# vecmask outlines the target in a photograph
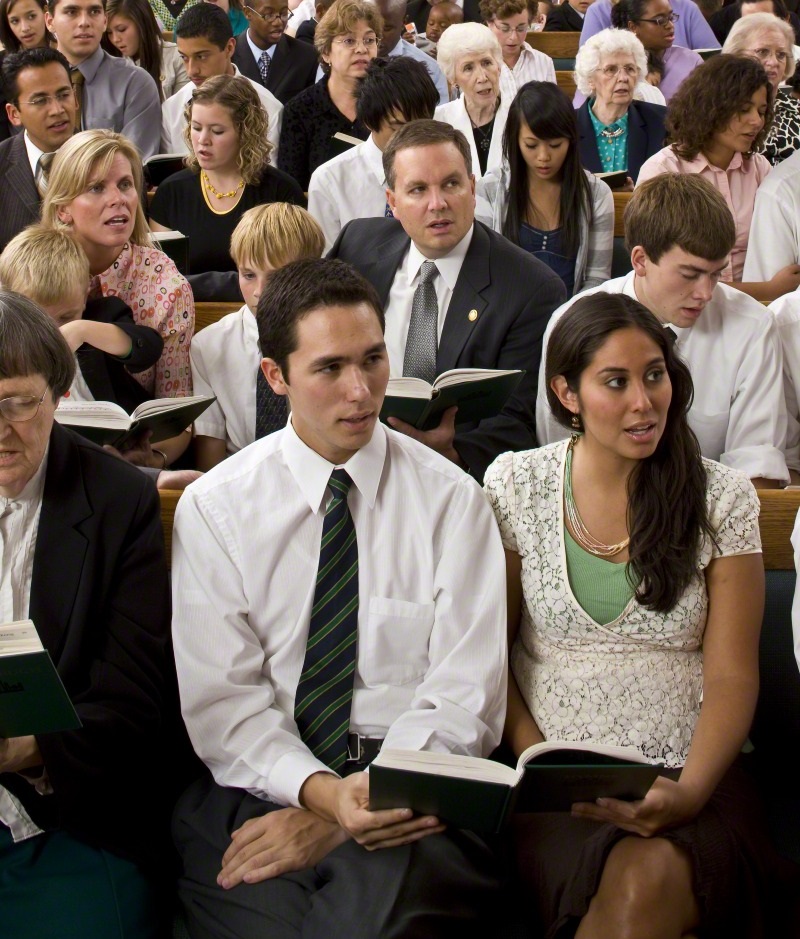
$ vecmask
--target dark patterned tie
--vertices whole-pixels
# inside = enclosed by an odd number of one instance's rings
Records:
[[[259,439],[285,427],[288,417],[287,400],[285,396],[277,395],[270,386],[259,366],[256,382],[256,407],[255,440]]]
[[[271,60],[267,51],[263,51],[259,59],[258,65],[262,80],[262,84],[266,87],[270,68]]]
[[[75,124],[75,133],[82,131],[83,111],[84,76],[77,67],[73,67],[70,71],[70,79],[76,96],[77,106]]]
[[[435,263],[426,260],[421,266],[419,283],[413,297],[411,315],[404,356],[403,377],[416,377],[432,383],[436,376],[436,363],[438,344],[438,302],[433,280],[438,272]]]
[[[347,759],[347,745],[356,658],[358,614],[358,553],[355,529],[347,502],[351,479],[344,469],[332,471],[329,483],[332,497],[327,507],[323,525],[317,578],[303,669],[296,693],[294,716],[302,739],[317,758],[334,770],[339,770]]]
[[[40,196],[43,199],[45,195],[48,183],[49,172],[54,158],[55,158],[56,152],[48,152],[41,155],[38,161],[34,181]]]

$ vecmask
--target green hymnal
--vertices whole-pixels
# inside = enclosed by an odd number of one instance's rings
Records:
[[[155,443],[180,434],[187,427],[217,399],[213,396],[198,395],[191,397],[157,399],[140,404],[130,416],[117,404],[104,401],[79,401],[61,400],[54,415],[57,421],[100,445],[109,444],[116,447],[124,447],[146,430],[152,431],[150,442]]]
[[[370,809],[411,808],[418,813],[433,815],[456,827],[492,832],[499,832],[513,812],[568,811],[574,802],[592,802],[601,797],[635,800],[643,798],[661,771],[660,766],[647,761],[637,749],[572,742],[547,741],[528,748],[520,757],[515,768],[489,760],[454,754],[420,751],[382,750],[370,766]]]
[[[420,378],[393,378],[389,381],[380,418],[385,421],[388,417],[396,417],[422,430],[427,430],[438,426],[443,412],[450,407],[457,406],[456,424],[473,423],[498,414],[523,377],[525,371],[464,368],[444,372],[436,378],[432,385]]]
[[[0,737],[6,738],[47,733],[78,728],[81,723],[47,651],[43,647],[33,622],[27,620],[0,625]]]

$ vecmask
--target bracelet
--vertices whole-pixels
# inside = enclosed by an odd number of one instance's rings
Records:
[[[162,466],[159,468],[164,471],[167,467],[167,456],[164,451],[154,447],[152,447],[152,452],[159,455],[162,459]]]

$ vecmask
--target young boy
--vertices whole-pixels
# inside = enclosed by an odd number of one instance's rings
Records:
[[[232,236],[230,252],[239,272],[239,284],[246,304],[238,311],[230,314],[193,336],[190,353],[195,394],[214,394],[218,399],[195,422],[195,451],[197,468],[206,471],[256,439],[256,390],[261,360],[255,315],[259,297],[273,272],[293,261],[321,257],[324,245],[324,236],[319,226],[305,210],[289,203],[273,203],[253,208],[244,213]]]
[[[129,307],[113,296],[87,301],[90,278],[89,262],[83,250],[67,232],[32,224],[11,240],[0,257],[0,282],[4,288],[16,291],[36,303],[53,319],[76,357],[76,375],[68,394],[71,400],[96,400],[113,401],[129,413],[150,396],[130,374],[150,368],[161,356],[164,341],[155,329],[135,324]]]

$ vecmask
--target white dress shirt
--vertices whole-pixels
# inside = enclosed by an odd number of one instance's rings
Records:
[[[31,167],[31,172],[35,180],[39,160],[44,152],[31,141],[26,129],[24,132],[24,140],[28,159]]]
[[[770,280],[777,272],[787,265],[800,263],[800,150],[774,167],[758,187],[755,202],[743,272],[743,281],[748,282],[758,282]]]
[[[535,50],[525,41],[521,48],[520,55],[514,67],[511,71],[517,88],[520,88],[529,81],[548,81],[556,84],[555,66],[552,58],[541,51]]]
[[[215,395],[217,399],[195,422],[195,434],[225,440],[227,453],[233,454],[254,441],[256,414],[256,379],[261,360],[256,319],[247,306],[243,305],[240,310],[226,315],[217,322],[196,333],[192,340],[190,354],[194,394]]]
[[[175,517],[173,568],[173,636],[183,715],[193,745],[220,785],[240,788],[279,804],[297,806],[300,789],[310,774],[329,771],[300,740],[293,715],[295,695],[304,661],[330,473],[335,467],[305,445],[289,424],[220,464],[185,491]],[[504,560],[498,530],[484,494],[471,478],[428,448],[378,423],[370,442],[344,465],[354,483],[348,499],[359,546],[358,645],[350,730],[385,740],[385,746],[487,756],[500,739],[505,710],[506,664]]]
[[[184,109],[195,88],[193,81],[188,84],[165,101],[162,108],[161,153],[188,154],[188,148],[183,136],[185,125]],[[268,117],[268,140],[274,145],[270,155],[270,163],[277,167],[278,155],[278,148],[282,119],[283,106],[277,98],[261,84],[242,75],[238,68],[233,65],[235,75],[246,78],[257,92]]]
[[[800,294],[793,292],[777,299],[769,307],[774,316],[783,352],[783,381],[787,415],[787,437],[785,451],[787,466],[800,473]]]
[[[12,499],[0,496],[0,623],[4,624],[28,618],[33,565],[47,464],[46,453],[37,471],[18,496]],[[14,842],[21,841],[42,833],[21,804],[8,790],[0,785],[0,822],[10,829]]]
[[[385,339],[389,356],[391,377],[402,377],[407,337],[410,323],[413,298],[418,285],[421,266],[427,259],[418,249],[412,241],[396,272],[388,297],[385,313]],[[474,226],[471,226],[468,232],[446,257],[434,260],[438,273],[433,280],[438,306],[438,339],[440,340],[450,301],[472,238]]]
[[[774,317],[759,303],[740,291],[719,282],[696,324],[688,328],[671,327],[677,336],[676,346],[690,370],[694,383],[694,399],[687,421],[698,438],[703,456],[742,471],[750,478],[763,477],[787,483],[789,478],[784,451],[786,445],[787,423],[783,387],[783,356]],[[540,445],[566,438],[570,432],[556,421],[547,403],[545,377],[547,347],[554,325],[577,298],[573,298],[553,313],[544,335],[536,408],[537,439]],[[635,273],[631,273],[581,293],[581,297],[600,291],[624,294],[638,300],[634,286]]]
[[[355,218],[384,217],[386,206],[386,185],[382,161],[382,153],[370,135],[368,139],[340,154],[318,167],[311,176],[308,192],[308,211],[320,224],[325,235],[325,253],[329,251],[345,224]]]

